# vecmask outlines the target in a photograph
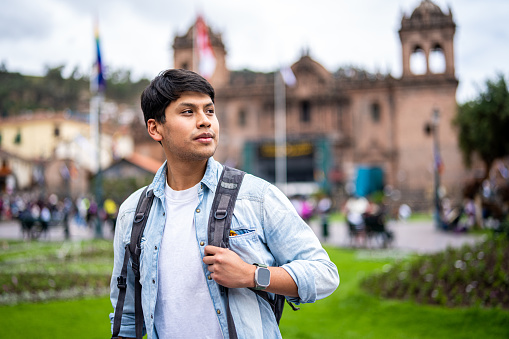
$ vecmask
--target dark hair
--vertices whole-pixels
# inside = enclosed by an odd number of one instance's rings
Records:
[[[165,123],[165,110],[170,103],[178,99],[183,92],[198,92],[208,95],[214,104],[214,99],[215,93],[213,88],[207,80],[197,73],[183,69],[171,69],[160,72],[145,89],[141,95],[141,107],[143,112],[146,125],[149,119],[154,119],[159,123]]]

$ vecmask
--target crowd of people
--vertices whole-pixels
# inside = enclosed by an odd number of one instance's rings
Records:
[[[102,208],[99,208],[94,199],[87,197],[80,197],[74,200],[68,197],[60,198],[55,194],[50,194],[46,196],[30,193],[20,193],[22,194],[6,195],[0,196],[0,220],[18,220],[24,237],[32,239],[47,235],[49,227],[54,226],[63,226],[66,239],[69,239],[70,235],[69,227],[71,222],[80,227],[85,227],[94,228],[97,222],[105,223],[109,223],[113,231],[115,224],[118,210],[116,202],[109,198],[105,200]]]
[[[87,227],[94,229],[99,221],[102,225],[107,224],[114,231],[118,210],[118,203],[109,198],[105,199],[101,209],[93,198],[86,196],[79,197],[72,201],[69,197],[60,198],[55,194],[50,194],[44,197],[34,193],[22,193],[10,195],[6,194],[0,197],[0,221],[18,219],[24,236],[35,237],[46,234],[49,227],[53,225],[63,225],[68,239],[69,235],[69,222],[73,223],[79,227]],[[466,231],[473,228],[478,222],[478,217],[481,213],[472,198],[465,198],[461,205],[453,205],[450,199],[444,198],[441,202],[441,225],[443,229],[455,231]],[[366,217],[379,215],[381,207],[365,198],[357,198],[351,197],[344,203],[340,209],[344,214],[351,233],[352,239],[357,243],[364,243],[366,235]],[[332,199],[323,193],[311,196],[295,195],[290,200],[301,218],[308,222],[315,216],[319,218],[321,227],[322,239],[325,241],[329,235],[329,216],[333,208]],[[396,215],[391,216],[405,221],[413,212],[407,204],[401,204]],[[487,221],[490,216],[483,208],[481,217]],[[490,196],[483,185],[483,198],[487,200]]]

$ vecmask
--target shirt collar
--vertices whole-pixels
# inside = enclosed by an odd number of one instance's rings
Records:
[[[212,157],[208,159],[206,171],[203,178],[202,177],[201,183],[211,190],[214,194],[222,172],[223,166]]]
[[[207,162],[206,170],[204,176],[200,182],[213,192],[214,194],[222,172],[223,166],[212,157],[210,157]],[[155,196],[160,197],[164,196],[164,191],[166,183],[167,165],[167,161],[165,161],[161,167],[160,167],[155,176],[152,183],[150,184],[149,189],[153,189]],[[201,186],[200,189],[204,189]]]

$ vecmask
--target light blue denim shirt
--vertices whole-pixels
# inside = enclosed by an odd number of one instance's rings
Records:
[[[331,294],[337,287],[339,283],[338,271],[312,230],[299,216],[287,197],[273,185],[257,177],[246,174],[237,198],[231,227],[238,235],[230,237],[230,249],[237,253],[246,263],[261,263],[271,266],[281,266],[289,273],[297,285],[299,298],[286,298],[295,303],[312,303]],[[165,204],[166,162],[158,171],[148,189],[153,189],[155,197],[142,239],[141,245],[140,270],[142,290],[142,303],[145,326],[149,339],[158,338],[153,319],[158,289],[158,256],[165,223]],[[229,290],[230,305],[239,339],[268,338],[282,338],[272,310],[266,301],[247,288]],[[123,264],[125,247],[130,241],[131,229],[135,211],[142,189],[131,195],[120,207],[114,238],[114,266],[111,281],[111,301],[114,308],[117,303],[118,292],[117,280]],[[209,215],[215,192],[223,167],[211,157],[199,189],[199,203],[195,210],[194,219],[196,227],[196,237],[202,258],[207,244],[207,230]],[[129,263],[128,270],[128,284],[121,327],[120,336],[135,338],[134,296],[134,276]],[[216,311],[224,338],[229,338],[224,298],[216,281],[207,279],[211,298]],[[203,264],[203,274],[208,277],[207,265]],[[113,312],[109,319],[113,323]],[[192,303],[192,295],[188,301]]]

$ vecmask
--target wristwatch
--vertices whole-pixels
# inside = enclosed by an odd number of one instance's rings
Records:
[[[255,266],[257,266],[255,273],[254,281],[255,283],[255,290],[263,290],[267,288],[269,286],[270,282],[270,271],[267,267],[267,265],[263,264],[254,263]]]

